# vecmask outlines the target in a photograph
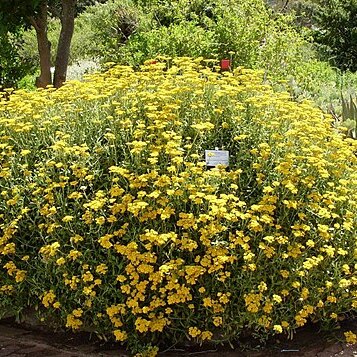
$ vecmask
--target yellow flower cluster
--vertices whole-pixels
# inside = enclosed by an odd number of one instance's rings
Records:
[[[357,310],[357,173],[356,142],[343,137],[331,127],[330,118],[307,102],[295,103],[286,92],[275,92],[262,78],[262,73],[242,68],[220,74],[215,66],[207,67],[202,59],[177,58],[149,63],[136,72],[131,67],[115,66],[106,72],[89,76],[84,82],[70,82],[58,90],[18,91],[0,101],[0,311],[25,308],[29,302],[71,329],[87,328],[135,346],[161,341],[182,342],[187,338],[199,342],[213,340],[217,342],[235,339],[246,326],[263,336],[292,331],[310,321],[337,319],[339,314]],[[204,152],[217,148],[229,151],[229,166],[206,167]]]
[[[357,335],[351,331],[349,331],[344,333],[346,340],[347,343],[352,344],[357,344]]]

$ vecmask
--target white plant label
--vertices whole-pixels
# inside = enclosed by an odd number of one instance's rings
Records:
[[[229,166],[229,151],[221,150],[215,149],[217,150],[205,150],[205,157],[206,165],[209,167],[215,167],[219,165],[225,166]]]

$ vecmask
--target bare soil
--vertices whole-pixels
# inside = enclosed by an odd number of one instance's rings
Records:
[[[268,357],[279,356],[298,357],[302,356],[311,357],[331,357],[336,356],[357,357],[357,345],[347,345],[344,341],[343,332],[350,330],[357,333],[357,318],[351,318],[340,323],[340,328],[328,331],[322,332],[317,325],[310,325],[297,331],[292,341],[283,336],[270,340],[265,346],[261,346],[258,342],[251,339],[247,339],[236,346],[234,350],[224,347],[216,349],[191,347],[173,349],[159,353],[160,357],[200,357],[204,356],[211,357]],[[0,320],[0,357],[70,357],[114,356],[121,357],[127,357],[131,355],[118,345],[111,343],[103,343],[95,337],[87,333],[52,332],[46,331],[42,328],[21,324],[17,324],[11,319]]]

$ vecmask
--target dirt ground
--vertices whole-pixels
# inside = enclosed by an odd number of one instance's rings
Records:
[[[75,334],[60,332],[51,333],[17,324],[10,320],[2,320],[0,324],[0,357],[71,357],[87,357],[98,356],[107,357],[111,356],[124,357],[131,356],[116,344],[102,344],[96,339],[85,333]],[[351,330],[357,332],[357,318],[342,323],[340,330],[321,333],[316,326],[309,326],[298,331],[292,341],[284,338],[271,340],[263,349],[256,345],[255,350],[243,351],[241,346],[234,349],[223,349],[214,350],[204,349],[195,351],[178,349],[159,353],[160,357],[245,357],[269,357],[277,356],[298,357],[302,356],[311,357],[330,357],[334,356],[357,357],[357,345],[346,345],[342,338],[344,331]]]

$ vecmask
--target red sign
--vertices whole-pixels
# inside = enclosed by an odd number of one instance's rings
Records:
[[[228,59],[222,59],[220,63],[221,69],[221,70],[226,71],[231,69],[231,61]]]

